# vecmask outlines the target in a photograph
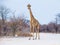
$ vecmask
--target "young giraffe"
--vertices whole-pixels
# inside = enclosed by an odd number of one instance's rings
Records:
[[[30,14],[30,34],[32,30],[33,32],[33,39],[34,41],[34,31],[36,31],[36,38],[35,39],[37,39],[37,38],[40,39],[39,32],[40,26],[39,22],[35,19],[33,15],[30,7],[32,6],[29,4],[27,6],[29,10]],[[30,36],[29,41],[31,38]]]

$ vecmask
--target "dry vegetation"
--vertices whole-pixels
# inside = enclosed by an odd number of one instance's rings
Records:
[[[21,17],[15,17],[14,13],[12,12],[13,17],[8,17],[10,18],[9,21],[7,19],[9,18],[7,18],[11,12],[10,10],[2,6],[1,8],[0,6],[0,36],[15,36],[16,33],[18,36],[26,36],[24,37],[29,36],[33,36],[33,35],[29,33],[30,29],[29,22],[30,21],[25,19],[27,18],[23,17],[19,16]],[[51,22],[52,23],[41,25],[40,28],[40,32],[49,32],[52,33],[50,32],[55,33],[60,33],[60,24],[55,23]]]
[[[15,36],[16,35],[17,36],[28,37],[33,36],[33,35],[29,33],[25,33],[20,31],[21,32],[16,32]]]

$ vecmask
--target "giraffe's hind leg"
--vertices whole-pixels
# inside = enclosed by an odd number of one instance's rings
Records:
[[[33,41],[34,39],[34,25],[33,27]]]
[[[33,28],[31,23],[30,26],[30,33],[31,35],[32,28]],[[29,40],[31,40],[31,36],[30,35]]]
[[[38,31],[38,39],[40,39],[40,35]]]
[[[40,39],[40,31],[39,33],[40,27],[38,27],[38,39]]]
[[[36,31],[36,35],[35,39],[37,39],[37,29]]]

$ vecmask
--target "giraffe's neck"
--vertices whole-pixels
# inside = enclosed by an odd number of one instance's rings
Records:
[[[34,17],[32,13],[31,9],[29,9],[30,13],[30,20],[34,19]]]

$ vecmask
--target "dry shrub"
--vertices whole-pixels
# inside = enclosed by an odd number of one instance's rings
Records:
[[[18,33],[17,31],[16,35],[18,36],[27,37],[32,37],[33,35],[29,33],[20,32]]]

